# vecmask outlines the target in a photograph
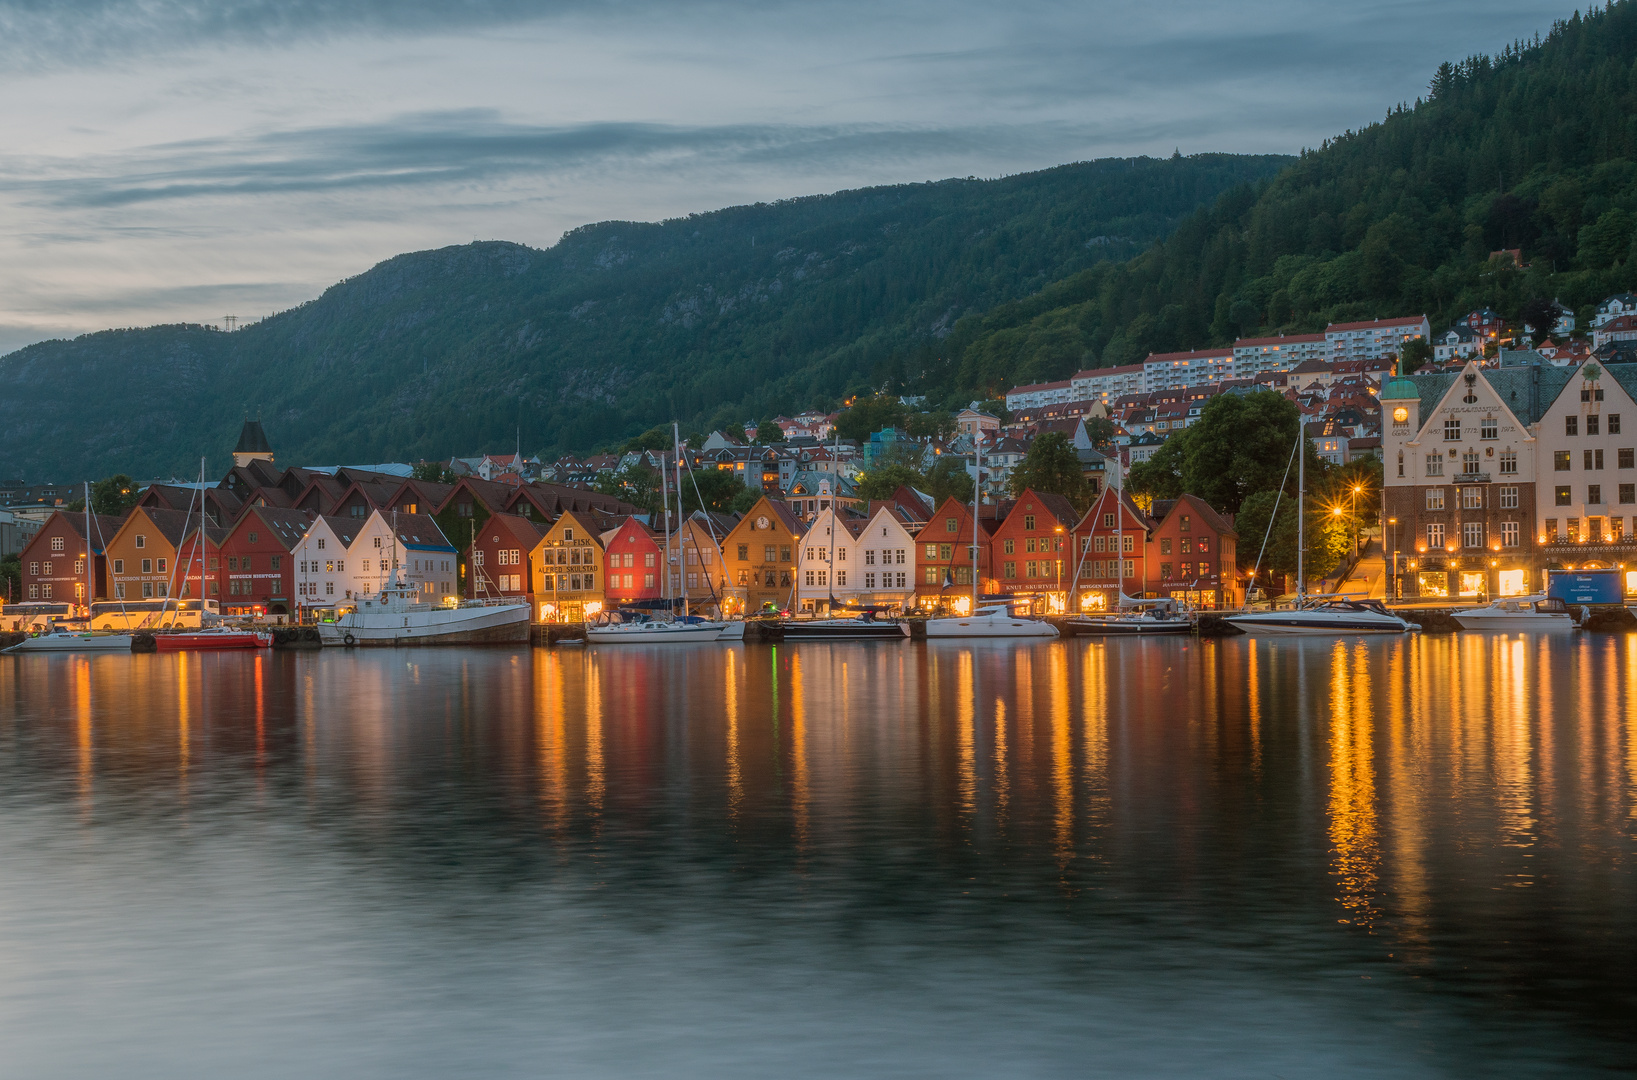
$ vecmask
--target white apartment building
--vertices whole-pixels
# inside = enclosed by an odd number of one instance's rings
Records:
[[[1144,392],[1168,389],[1178,389],[1214,384],[1234,377],[1234,354],[1232,349],[1209,349],[1184,352],[1150,354],[1144,362]]]
[[[1070,380],[1071,388],[1069,401],[1098,401],[1108,406],[1121,396],[1145,392],[1145,364],[1133,364],[1108,368],[1084,370],[1076,373]]]
[[[1232,349],[1235,360],[1235,378],[1252,379],[1261,373],[1287,371],[1308,360],[1329,360],[1331,345],[1324,333],[1304,335],[1283,335],[1235,340]]]
[[[1330,349],[1329,360],[1378,359],[1388,354],[1397,354],[1404,342],[1418,338],[1430,341],[1430,324],[1426,315],[1391,319],[1381,319],[1362,322],[1332,324],[1326,328],[1325,337]]]
[[[1540,486],[1537,496],[1538,538],[1543,545],[1617,543],[1637,535],[1637,406],[1630,392],[1601,364],[1592,360],[1573,371],[1537,425]]]
[[[827,610],[831,604],[908,605],[913,601],[915,582],[914,538],[890,506],[881,506],[867,521],[849,520],[844,511],[839,517],[834,508],[819,512],[799,542],[796,581],[799,610],[814,612]]]
[[[1062,381],[1033,384],[1016,387],[1009,391],[1006,397],[1006,407],[1010,411],[1043,407],[1047,405],[1065,403],[1071,400],[1071,383],[1068,379]]]

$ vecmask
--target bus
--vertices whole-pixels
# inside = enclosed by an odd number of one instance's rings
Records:
[[[124,631],[163,628],[195,628],[216,623],[220,619],[219,603],[213,599],[167,599],[152,599],[96,602],[91,605],[91,626],[93,630],[113,630]]]
[[[46,631],[52,623],[71,621],[79,616],[75,606],[69,603],[35,602],[22,602],[5,605],[0,614],[0,631],[19,631],[36,633]]]

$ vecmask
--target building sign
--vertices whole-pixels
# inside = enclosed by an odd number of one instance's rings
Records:
[[[1548,570],[1548,596],[1559,598],[1572,605],[1610,605],[1623,603],[1623,591],[1619,571],[1613,568],[1572,571],[1562,570]]]

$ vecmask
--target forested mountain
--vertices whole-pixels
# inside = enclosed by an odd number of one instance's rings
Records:
[[[247,409],[261,414],[283,461],[361,463],[512,448],[518,427],[526,450],[582,450],[611,443],[673,417],[699,427],[798,409],[880,381],[884,363],[917,341],[939,342],[959,316],[1023,297],[1087,267],[1136,255],[1222,192],[1266,179],[1292,158],[1203,155],[1189,158],[1100,160],[992,181],[964,180],[876,188],[734,208],[653,224],[610,222],[575,229],[549,250],[492,242],[403,255],[337,285],[307,304],[231,334],[188,325],[108,332],[32,346],[0,359],[0,477],[34,478],[192,473],[205,452],[217,471]]]
[[[1383,121],[1324,143],[1259,191],[1238,187],[1185,221],[1171,236],[1134,260],[1089,268],[1028,298],[964,317],[947,341],[905,350],[897,360],[906,385],[952,389],[954,398],[1003,389],[1012,383],[1064,377],[1077,368],[1135,362],[1150,353],[1225,344],[1237,336],[1320,330],[1327,321],[1427,312],[1437,328],[1484,304],[1515,320],[1528,301],[1558,299],[1583,313],[1607,295],[1637,287],[1637,6],[1623,0],[1605,9],[1556,24],[1548,36],[1437,69],[1424,100],[1392,110]],[[1491,253],[1521,247],[1526,269]]]

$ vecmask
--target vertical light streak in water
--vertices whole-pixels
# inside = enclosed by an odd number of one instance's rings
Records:
[[[1048,666],[1052,761],[1054,788],[1054,846],[1060,872],[1066,869],[1073,856],[1073,799],[1068,674],[1066,667],[1066,647],[1056,642],[1049,645]]]
[[[1332,872],[1340,891],[1338,899],[1347,915],[1339,921],[1369,928],[1375,921],[1374,898],[1379,858],[1372,749],[1368,659],[1367,646],[1362,642],[1353,643],[1351,656],[1346,642],[1336,642],[1331,652],[1330,838],[1333,855]]]
[[[726,734],[728,801],[728,816],[733,822],[737,820],[743,801],[743,785],[740,759],[739,736],[739,701],[741,673],[739,667],[739,653],[731,646],[725,651],[724,664],[725,696],[727,729]]]
[[[968,827],[976,808],[975,745],[976,677],[973,650],[968,646],[959,650],[956,667],[957,727],[956,735],[958,767],[957,778],[959,808]]]
[[[1578,814],[1585,820],[1596,820],[1596,802],[1602,791],[1596,779],[1597,758],[1596,721],[1598,706],[1596,695],[1603,685],[1597,674],[1603,665],[1594,662],[1593,656],[1603,635],[1581,635],[1593,639],[1575,650],[1575,672],[1571,683],[1575,688],[1575,699],[1570,710],[1578,722],[1574,744],[1579,764],[1577,791],[1579,798]]]
[[[253,675],[255,722],[255,762],[259,780],[263,779],[266,761],[266,718],[264,658],[258,649],[253,662]]]
[[[1262,750],[1260,734],[1261,720],[1261,694],[1259,661],[1256,635],[1251,635],[1247,642],[1247,687],[1251,773],[1254,779],[1261,780]]]
[[[1007,766],[1007,751],[1006,706],[1004,699],[997,698],[995,707],[994,742],[994,777],[993,784],[996,801],[996,824],[1003,823],[1007,807],[1009,782]]]
[[[1527,710],[1533,717],[1539,756],[1540,807],[1549,808],[1555,804],[1556,765],[1555,760],[1555,724],[1553,708],[1552,651],[1550,634],[1538,636],[1533,683],[1531,689],[1532,699],[1526,703]]]
[[[1082,768],[1083,784],[1087,793],[1085,819],[1082,829],[1083,843],[1091,851],[1089,841],[1099,835],[1107,822],[1107,813],[1110,802],[1108,771],[1108,723],[1111,691],[1108,676],[1108,646],[1104,641],[1094,640],[1081,655],[1082,709]]]
[[[1626,688],[1622,696],[1628,707],[1621,710],[1621,729],[1619,733],[1624,742],[1625,784],[1624,794],[1628,818],[1637,820],[1637,719],[1637,712],[1629,704],[1637,701],[1637,636],[1628,634],[1623,638],[1626,649],[1625,666]]]
[[[1528,689],[1525,668],[1527,660],[1524,641],[1507,636],[1488,639],[1491,655],[1489,666],[1494,683],[1488,694],[1494,702],[1494,710],[1496,795],[1502,845],[1526,848],[1532,846],[1536,824],[1532,811],[1534,796],[1531,755],[1532,731],[1534,713],[1527,703]],[[1526,885],[1531,883],[1527,875],[1513,884]]]
[[[564,743],[566,722],[562,689],[562,659],[557,649],[534,649],[534,719],[539,791],[537,797],[547,824],[556,831],[561,829],[568,802],[565,796],[567,764]]]
[[[189,705],[190,689],[188,677],[188,657],[192,654],[185,652],[173,653],[177,680],[177,705],[178,777],[180,792],[184,799],[187,795],[190,761],[190,730]]]
[[[91,657],[74,656],[71,661],[74,666],[78,795],[83,816],[89,817],[93,807],[93,733]]]
[[[601,673],[596,652],[587,654],[585,663],[584,692],[586,723],[585,733],[587,789],[588,802],[593,816],[600,818],[606,789],[605,765],[603,739],[603,706],[601,690]]]
[[[798,850],[805,853],[807,847],[809,822],[809,784],[806,741],[805,688],[803,679],[801,650],[792,650],[790,699],[791,707],[792,814]]]
[[[1419,645],[1419,641],[1400,639],[1391,642],[1382,684],[1387,713],[1383,726],[1388,748],[1385,788],[1388,794],[1385,829],[1391,834],[1391,864],[1396,883],[1396,906],[1401,924],[1397,948],[1414,953],[1405,959],[1423,962],[1427,959],[1431,900],[1426,871],[1426,790],[1418,770],[1425,765],[1420,734],[1424,704],[1415,698],[1414,712],[1407,710],[1406,651]]]

